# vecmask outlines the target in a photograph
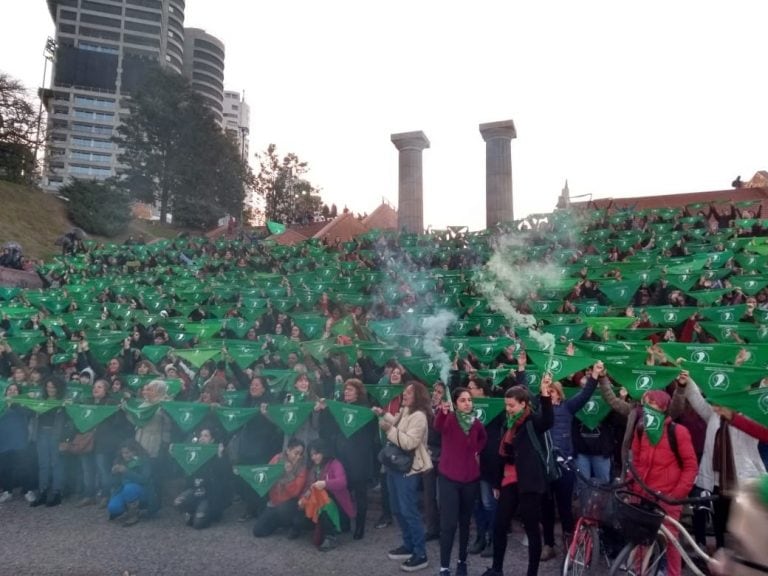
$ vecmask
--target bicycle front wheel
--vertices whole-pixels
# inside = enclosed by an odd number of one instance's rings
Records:
[[[597,530],[595,526],[580,523],[570,543],[564,559],[563,570],[563,576],[583,576],[590,568],[594,551],[598,542]]]
[[[667,544],[665,539],[660,535],[651,545],[642,545],[626,544],[611,565],[609,576],[657,576],[665,567]]]

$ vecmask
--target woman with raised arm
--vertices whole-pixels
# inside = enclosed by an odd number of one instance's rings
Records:
[[[450,576],[450,557],[457,526],[459,531],[459,546],[456,576],[466,576],[470,521],[479,490],[480,471],[479,464],[479,454],[484,448],[487,438],[483,424],[475,417],[471,393],[467,388],[458,387],[453,390],[452,396],[453,404],[443,400],[434,420],[434,428],[441,434],[442,440],[441,458],[439,463],[438,492],[440,511],[440,576]]]
[[[542,540],[540,530],[542,503],[547,484],[545,466],[537,450],[531,435],[537,435],[539,445],[544,445],[543,434],[552,427],[554,420],[551,397],[551,387],[542,382],[539,412],[533,412],[529,390],[519,386],[510,387],[505,394],[506,422],[502,430],[502,437],[498,453],[496,478],[494,484],[494,493],[498,500],[498,507],[495,518],[493,537],[493,565],[484,572],[483,576],[502,576],[508,529],[511,521],[516,512],[521,516],[528,540],[528,563],[527,576],[537,576],[542,550]]]

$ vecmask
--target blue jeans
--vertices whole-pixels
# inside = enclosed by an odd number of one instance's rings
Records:
[[[52,427],[42,427],[38,430],[37,447],[39,478],[39,489],[41,493],[49,489],[55,492],[61,492],[63,484],[63,469],[59,449],[59,441]]]
[[[96,495],[96,474],[95,455],[92,453],[86,453],[79,456],[83,482],[83,496],[88,497],[92,497]]]
[[[592,455],[576,454],[576,464],[581,473],[585,476],[599,481],[605,483],[610,483],[612,462],[610,457],[597,455]]]
[[[114,480],[111,473],[112,459],[112,454],[97,452],[93,454],[95,462],[95,469],[98,491],[101,496],[108,496],[111,492]]]
[[[479,498],[475,506],[474,515],[478,535],[490,535],[493,529],[495,514],[496,513],[497,501],[493,494],[493,488],[489,482],[482,480],[480,481]]]
[[[407,476],[401,473],[387,471],[387,480],[392,514],[397,520],[401,530],[403,541],[403,546],[413,554],[420,557],[426,555],[425,534],[422,520],[419,514],[417,492],[420,479],[418,474]]]
[[[142,505],[147,505],[147,494],[144,486],[134,483],[125,483],[115,495],[110,498],[107,508],[111,518],[119,516],[125,512],[128,504],[138,501]]]

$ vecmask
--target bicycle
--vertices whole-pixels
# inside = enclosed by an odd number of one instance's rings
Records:
[[[645,494],[640,494],[621,489],[614,491],[615,515],[628,542],[615,559],[610,568],[609,575],[614,576],[624,573],[630,576],[655,576],[663,570],[670,542],[679,552],[682,560],[696,576],[706,576],[686,550],[681,541],[685,541],[691,548],[697,557],[709,565],[712,560],[698,545],[684,526],[677,520],[666,514],[658,502],[662,502],[675,506],[716,501],[717,496],[695,498],[673,499],[647,486],[636,471],[630,459],[627,464],[628,473]],[[673,535],[668,525],[677,529],[678,537]]]
[[[585,476],[581,472],[573,463],[572,458],[564,459],[558,457],[558,462],[564,469],[573,471],[582,482],[580,500],[582,504],[581,513],[574,527],[573,535],[568,545],[563,564],[562,576],[583,576],[591,567],[594,556],[602,551],[602,542],[601,535],[605,527],[613,527],[613,506],[614,492],[621,487],[626,486],[627,482],[608,484],[603,484]],[[606,567],[610,565],[608,555],[604,553],[606,561]]]

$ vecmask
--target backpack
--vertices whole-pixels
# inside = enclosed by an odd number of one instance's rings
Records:
[[[546,480],[550,483],[557,481],[562,477],[562,471],[556,459],[556,455],[554,446],[550,432],[546,431],[543,435],[544,441],[544,447],[540,441],[539,436],[536,432],[530,419],[526,424],[526,428],[531,442],[541,461],[544,467]]]
[[[678,440],[676,434],[676,422],[670,421],[667,425],[668,441],[671,449],[680,468],[683,469],[683,462],[682,457],[679,451]],[[636,427],[636,434],[639,441],[643,431],[643,426],[639,423]]]

